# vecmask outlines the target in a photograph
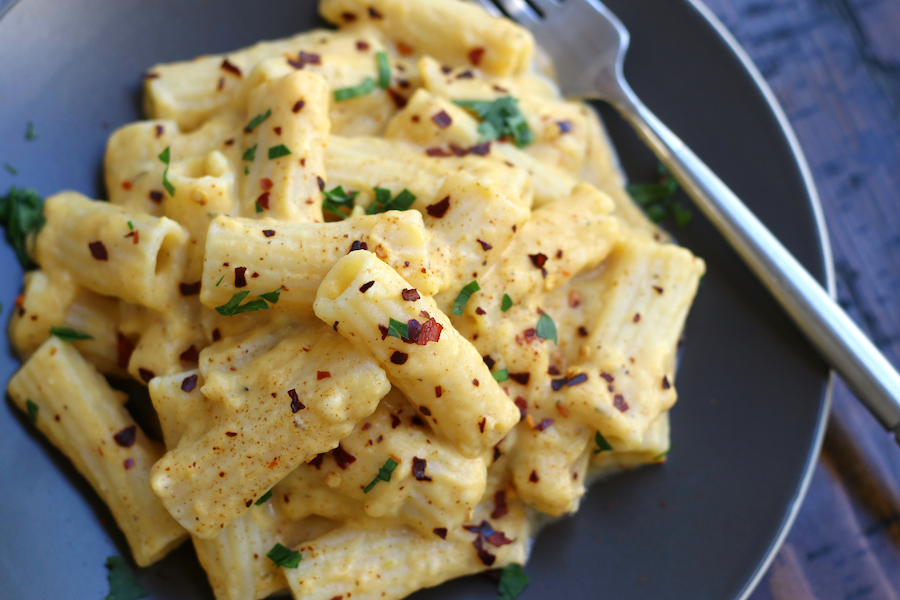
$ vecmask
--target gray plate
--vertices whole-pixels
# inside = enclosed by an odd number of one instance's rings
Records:
[[[689,227],[676,232],[682,243],[707,260],[708,269],[687,326],[687,340],[678,376],[679,402],[672,415],[674,449],[668,464],[617,477],[591,490],[577,516],[552,524],[540,534],[528,570],[532,583],[522,598],[735,599],[745,595],[769,560],[798,506],[818,445],[828,404],[828,371],[810,347],[708,222],[697,214]],[[20,170],[16,178],[0,169],[0,191],[11,185],[32,186],[44,195],[66,188],[103,198],[101,166],[105,140],[113,128],[139,118],[140,74],[151,64],[237,48],[259,40],[290,35],[318,24],[313,1],[169,0],[21,0],[0,19],[0,158]],[[703,12],[687,0],[609,0],[609,4],[631,30],[634,39],[625,70],[637,93],[727,182],[822,283],[827,279],[827,245],[818,218],[818,205],[801,157],[759,80]],[[5,503],[0,530],[0,599],[101,599],[107,592],[105,557],[129,552],[106,509],[65,458],[38,435],[8,401],[0,405],[0,485]],[[156,600],[211,598],[211,593],[189,544],[138,576]],[[656,163],[624,123],[602,107],[628,175],[638,181],[652,178]],[[415,596],[419,598],[496,598],[496,584],[484,577],[470,577]],[[21,272],[5,244],[0,250],[2,318],[6,319],[20,286]],[[0,381],[6,382],[19,363],[7,351],[0,355]],[[23,134],[28,120],[34,121],[38,141],[26,142]]]

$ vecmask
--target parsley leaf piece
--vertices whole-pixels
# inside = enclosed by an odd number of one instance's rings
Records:
[[[161,152],[158,156],[159,160],[161,160],[164,164],[169,165],[170,163],[170,148],[171,147],[167,146],[164,151]]]
[[[681,203],[672,199],[680,187],[677,182],[664,165],[658,164],[659,180],[653,183],[639,184],[632,184],[627,186],[627,190],[634,200],[643,207],[646,214],[653,222],[659,223],[671,216],[678,227],[684,227],[688,225],[693,217],[691,211]]]
[[[408,331],[408,325],[390,318],[389,320],[388,335],[402,339],[408,339],[409,334]]]
[[[255,203],[255,211],[257,214],[263,212],[263,208],[261,206],[258,201],[256,202]]]
[[[548,314],[542,313],[537,323],[536,332],[537,336],[547,340],[551,340],[558,345],[558,340],[556,327],[554,322]]]
[[[359,194],[355,191],[345,192],[342,186],[338,186],[331,190],[323,192],[325,198],[323,202],[323,209],[343,219],[347,219],[347,215],[339,210],[340,207],[346,207],[353,211],[355,197]]]
[[[392,78],[391,73],[391,68],[387,53],[383,51],[376,53],[376,58],[378,70],[378,84],[380,88],[387,89],[390,87]]]
[[[665,208],[659,204],[653,204],[645,207],[645,212],[650,219],[655,223],[660,223],[664,221],[667,215]]]
[[[254,300],[243,305],[239,304],[251,293],[248,290],[236,293],[225,305],[216,307],[217,312],[223,316],[233,316],[237,314],[259,310],[264,310],[269,308],[268,304],[263,299]]]
[[[14,249],[22,267],[27,270],[34,266],[31,257],[34,247],[35,237],[45,223],[43,212],[43,200],[34,190],[11,187],[7,196],[0,198],[0,224],[5,228],[7,240]]]
[[[245,175],[249,175],[249,167],[245,165],[244,170]]]
[[[271,489],[253,503],[258,506],[259,506],[263,504],[272,497],[273,493]]]
[[[475,113],[482,122],[477,130],[481,133],[480,143],[504,137],[511,137],[517,148],[523,148],[534,141],[534,136],[518,106],[518,100],[511,96],[505,96],[493,101],[481,101],[477,100],[465,101],[454,101],[454,103]]]
[[[503,369],[492,373],[493,378],[498,382],[502,382],[509,379],[508,369]]]
[[[514,304],[512,298],[506,293],[504,293],[501,304],[501,311],[504,312],[508,311]]]
[[[333,91],[333,95],[336,102],[340,102],[367,95],[376,89],[377,85],[374,79],[367,77],[362,83],[356,86],[337,89]]]
[[[257,127],[271,116],[271,108],[263,114],[258,115],[251,120],[245,128],[245,132],[249,133]]]
[[[132,221],[128,221],[127,224],[130,231],[133,231],[134,229]]]
[[[222,275],[218,281],[215,285],[217,288],[223,280],[225,275]]]
[[[272,304],[277,304],[280,297],[281,287],[271,292],[260,294],[260,298],[266,300]]]
[[[667,175],[662,183],[634,184],[627,185],[627,191],[637,203],[643,206],[665,200],[674,195],[678,189],[678,185],[674,178]]]
[[[390,482],[392,473],[398,464],[398,463],[390,457],[379,470],[379,472],[369,485],[364,488],[364,493],[369,493],[379,481]]]
[[[692,215],[691,211],[679,202],[673,202],[669,208],[672,215],[675,220],[677,226],[680,228],[687,226],[692,220]]]
[[[523,570],[522,566],[515,563],[511,563],[502,570],[499,584],[498,595],[498,600],[513,600],[518,597],[527,586],[529,582],[529,577]]]
[[[28,120],[27,124],[25,136],[25,140],[32,141],[37,139],[37,135],[35,134],[33,122]]]
[[[257,299],[240,306],[236,307],[233,314],[238,314],[248,312],[253,312],[259,310],[265,310],[269,308],[268,304],[262,299]]]
[[[670,445],[670,447],[665,451],[656,456],[651,460],[656,461],[657,461],[662,459],[666,457],[670,452],[673,449],[674,445]]]
[[[26,409],[29,419],[32,424],[36,423],[39,412],[39,406],[30,399],[26,399]]]
[[[18,175],[18,170],[10,164],[8,163],[4,163],[4,167],[6,171],[10,173],[12,175]]]
[[[110,591],[104,600],[138,600],[142,598],[147,598],[149,595],[135,579],[131,569],[125,559],[119,556],[111,556],[107,558],[106,566],[109,570],[108,577]]]
[[[367,214],[376,214],[394,210],[402,211],[409,210],[417,197],[405,188],[392,200],[390,190],[374,187],[375,199],[370,205],[367,210]]]
[[[301,552],[291,550],[279,543],[276,543],[274,547],[265,555],[278,566],[289,568],[297,568],[302,558]]]
[[[268,158],[272,160],[293,154],[284,144],[281,144],[276,146],[268,148]]]
[[[416,199],[416,196],[404,188],[389,204],[386,210],[393,210],[404,211],[409,209]]]
[[[473,281],[462,288],[454,302],[451,312],[454,315],[461,316],[472,294],[480,290],[481,289],[477,282],[478,281]]]
[[[595,434],[595,442],[598,448],[592,451],[595,454],[599,454],[604,451],[612,451],[613,448],[598,430]]]
[[[252,147],[247,149],[242,156],[242,161],[254,161],[257,148],[259,144],[254,144]]]
[[[168,145],[163,152],[159,154],[158,158],[166,165],[163,175],[163,185],[167,192],[169,193],[170,197],[174,196],[175,188],[168,179],[168,172],[170,164],[170,148]]]
[[[54,327],[56,326],[50,328],[50,334],[65,342],[69,342],[83,340],[93,340],[94,338],[90,335],[84,332],[70,328],[64,327]]]

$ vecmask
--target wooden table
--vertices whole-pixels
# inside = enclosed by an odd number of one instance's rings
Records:
[[[839,301],[895,366],[900,364],[900,0],[705,0],[744,47],[764,75],[788,115],[808,159],[820,193],[833,248]],[[836,380],[828,431],[809,491],[788,539],[751,600],[894,600],[900,598],[900,450],[840,380]]]

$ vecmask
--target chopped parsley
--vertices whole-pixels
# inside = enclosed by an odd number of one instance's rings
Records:
[[[291,550],[279,543],[276,543],[275,545],[266,555],[275,565],[287,568],[297,568],[302,558],[301,552]]]
[[[501,574],[498,592],[498,600],[513,600],[518,597],[527,586],[529,582],[529,576],[523,570],[522,566],[515,563],[511,563],[502,569]]]
[[[128,221],[127,224],[130,231],[133,231],[134,229],[132,221]]]
[[[224,280],[224,276],[226,275],[222,275],[218,281],[215,285],[217,287],[219,287],[220,283]]]
[[[340,102],[364,96],[374,91],[377,85],[374,79],[367,77],[362,83],[356,86],[337,89],[333,91],[333,95],[336,102]]]
[[[542,313],[537,323],[536,332],[537,336],[546,340],[551,340],[558,345],[558,340],[556,327],[554,322],[548,314]]]
[[[149,595],[141,586],[134,577],[131,569],[125,559],[119,556],[111,556],[107,558],[106,567],[109,569],[108,578],[110,589],[109,593],[104,600],[138,600],[142,598],[147,598]]]
[[[390,318],[389,321],[388,331],[388,335],[402,339],[408,339],[409,334],[408,331],[408,325]]]
[[[249,175],[249,167],[245,165],[244,168],[244,173],[245,175]]]
[[[364,489],[364,493],[369,493],[379,481],[389,482],[393,471],[397,466],[399,464],[390,457],[379,470],[378,474],[375,477]]]
[[[217,312],[223,316],[233,316],[242,313],[268,309],[269,307],[265,300],[261,299],[253,300],[243,305],[239,305],[250,293],[249,290],[237,293],[224,305],[216,307]]]
[[[402,211],[409,210],[417,197],[405,188],[395,197],[391,200],[391,191],[387,189],[374,187],[375,199],[365,212],[368,214],[376,214],[394,210]]]
[[[255,203],[255,211],[257,214],[263,212],[263,209],[257,200]]]
[[[657,461],[662,459],[666,457],[670,452],[674,446],[670,446],[667,450],[652,458],[653,461]]]
[[[504,312],[508,311],[514,304],[512,298],[506,293],[504,293],[501,304],[501,311]]]
[[[27,123],[25,136],[25,140],[32,141],[37,139],[37,135],[35,134],[33,122],[29,120]]]
[[[391,75],[391,68],[387,53],[383,51],[376,53],[376,58],[378,70],[378,84],[380,88],[387,89],[390,87],[392,78]]]
[[[242,156],[242,161],[254,161],[258,144],[254,144],[252,147],[247,149]],[[245,174],[247,172],[245,166]]]
[[[174,196],[175,188],[167,178],[170,164],[170,147],[167,146],[166,148],[158,157],[166,166],[163,175],[163,185],[167,192],[169,193],[170,197]]]
[[[673,218],[678,227],[684,227],[689,224],[692,218],[692,212],[680,202],[674,200],[673,198],[679,188],[678,183],[664,165],[658,164],[658,181],[654,183],[636,184],[627,185],[627,190],[637,204],[642,206],[647,216],[656,223],[662,222],[669,217]]]
[[[271,108],[263,114],[258,115],[251,120],[246,127],[245,130],[246,133],[250,133],[257,127],[265,121],[271,116]]]
[[[263,293],[258,296],[272,304],[277,304],[280,297],[281,287],[271,292]]]
[[[354,206],[355,197],[359,194],[355,191],[345,192],[342,186],[338,186],[329,191],[323,191],[325,198],[323,202],[323,209],[344,220],[348,216],[339,210],[342,206],[352,210]]]
[[[83,340],[93,340],[94,338],[90,335],[84,332],[70,328],[64,327],[54,327],[56,326],[50,328],[50,334],[65,342],[69,342]]]
[[[268,153],[268,158],[272,160],[286,156],[293,153],[283,144],[275,146],[269,148]]]
[[[24,270],[34,267],[31,257],[34,247],[35,237],[45,223],[43,212],[43,200],[34,190],[11,187],[7,196],[0,198],[0,222],[6,231],[6,238],[15,251],[18,259]]]
[[[503,369],[492,373],[493,378],[498,382],[502,382],[509,379],[508,369]]]
[[[518,148],[522,148],[534,141],[534,136],[518,106],[518,100],[509,95],[493,101],[482,101],[478,100],[464,101],[454,101],[454,103],[475,113],[481,121],[478,130],[481,134],[480,143],[507,137],[511,138]]]
[[[26,409],[29,419],[32,424],[36,423],[39,412],[39,406],[30,399],[26,399]]]
[[[462,288],[454,302],[451,312],[454,315],[461,316],[465,309],[466,305],[472,294],[480,290],[480,287],[476,281],[473,281]]]
[[[4,167],[6,171],[10,173],[12,175],[18,175],[19,171],[9,163],[4,163]]]
[[[258,506],[259,506],[263,504],[272,497],[273,493],[271,489],[253,503]]]
[[[612,451],[613,448],[598,430],[595,434],[595,442],[597,446],[597,449],[593,450],[593,454],[599,454],[604,451]]]

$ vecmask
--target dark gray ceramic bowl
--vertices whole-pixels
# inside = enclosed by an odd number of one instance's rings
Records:
[[[527,568],[532,583],[522,598],[728,600],[745,598],[773,555],[799,505],[819,445],[829,401],[828,371],[803,338],[707,221],[696,214],[692,224],[676,233],[681,242],[707,261],[708,269],[689,320],[678,382],[680,399],[672,414],[674,448],[668,463],[613,478],[591,490],[577,515],[549,526],[540,535]],[[110,130],[138,118],[141,74],[151,64],[233,49],[259,40],[284,36],[318,25],[314,0],[271,0],[252,3],[240,0],[20,0],[0,20],[0,161],[18,169],[17,177],[0,169],[0,191],[12,185],[34,187],[43,195],[67,188],[102,198],[101,160]],[[625,72],[643,100],[717,172],[820,281],[830,285],[830,260],[816,196],[803,159],[784,118],[757,72],[705,9],[687,0],[608,0],[634,37]],[[105,557],[129,552],[105,507],[65,459],[36,433],[8,401],[0,405],[0,484],[4,507],[0,536],[0,597],[8,599],[99,599],[107,593]],[[137,576],[157,600],[212,598],[211,592],[189,544]],[[602,106],[625,170],[634,181],[650,179],[656,163],[629,128]],[[439,599],[496,598],[496,584],[484,577],[469,577],[414,596]],[[21,273],[10,248],[0,247],[4,322],[20,289]],[[5,383],[19,364],[9,352],[0,355],[0,381]],[[26,121],[33,121],[38,140],[25,141]]]

